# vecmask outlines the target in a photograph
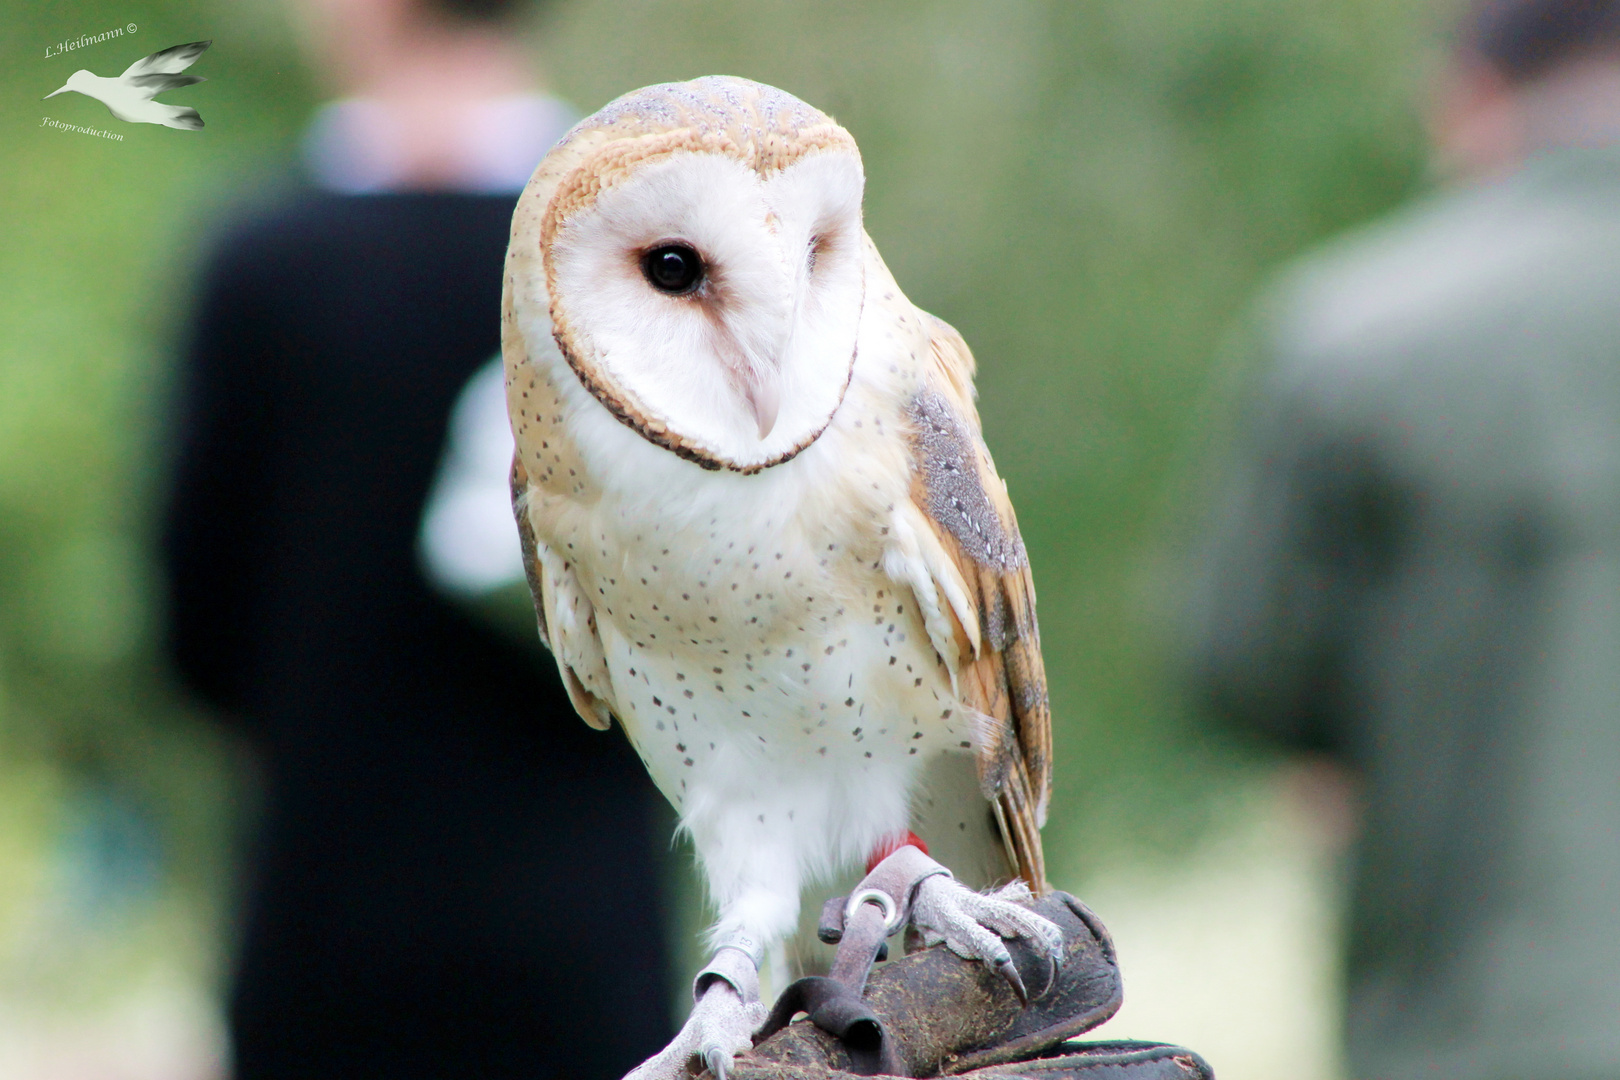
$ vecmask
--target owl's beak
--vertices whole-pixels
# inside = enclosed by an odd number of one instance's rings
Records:
[[[745,400],[755,420],[759,441],[765,440],[774,428],[778,417],[780,401],[780,383],[779,358],[787,350],[784,342],[767,340],[753,343],[753,348],[737,340],[729,327],[722,323],[715,328],[719,331],[714,340],[716,353],[729,370],[731,385]]]
[[[757,423],[759,440],[764,441],[773,429],[779,412],[780,396],[775,371],[754,372],[744,378],[744,392]]]

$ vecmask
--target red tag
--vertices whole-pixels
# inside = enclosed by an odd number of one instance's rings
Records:
[[[928,855],[928,846],[912,832],[908,831],[902,835],[889,838],[880,842],[875,846],[866,863],[866,873],[870,874],[877,865],[900,848],[908,845],[918,848],[923,854]]]

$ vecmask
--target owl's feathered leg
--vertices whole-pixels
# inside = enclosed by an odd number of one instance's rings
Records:
[[[763,1024],[768,1010],[760,1000],[759,969],[765,950],[791,930],[798,916],[800,879],[794,848],[783,837],[749,827],[777,817],[775,806],[762,816],[752,804],[738,802],[714,818],[696,814],[688,821],[721,915],[711,935],[713,954],[693,982],[694,1007],[687,1021],[668,1047],[630,1073],[625,1080],[687,1080],[693,1058],[723,1080],[735,1056],[751,1048],[753,1033]],[[740,835],[752,843],[717,843],[717,838]]]
[[[688,1065],[695,1057],[720,1080],[725,1080],[733,1057],[752,1047],[752,1035],[762,1024],[768,1011],[760,999],[756,957],[743,945],[725,945],[717,949],[712,959],[694,981],[694,1008],[683,1028],[663,1051],[639,1065],[624,1080],[683,1080],[690,1075]]]

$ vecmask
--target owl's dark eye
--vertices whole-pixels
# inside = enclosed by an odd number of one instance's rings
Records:
[[[695,249],[683,244],[665,244],[650,250],[643,255],[641,264],[644,276],[654,288],[669,295],[684,295],[696,289],[703,281],[705,269],[702,258]]]

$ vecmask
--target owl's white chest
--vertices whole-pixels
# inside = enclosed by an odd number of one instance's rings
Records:
[[[876,566],[881,528],[819,512],[822,500],[783,498],[781,485],[760,484],[764,500],[694,500],[649,517],[644,503],[622,504],[610,494],[578,518],[569,543],[592,601],[620,719],[658,786],[677,809],[700,849],[742,851],[792,864],[797,880],[822,876],[866,855],[875,841],[907,828],[912,790],[921,765],[937,754],[971,752],[971,725],[953,698],[948,673],[932,647],[910,590],[896,585]]]

